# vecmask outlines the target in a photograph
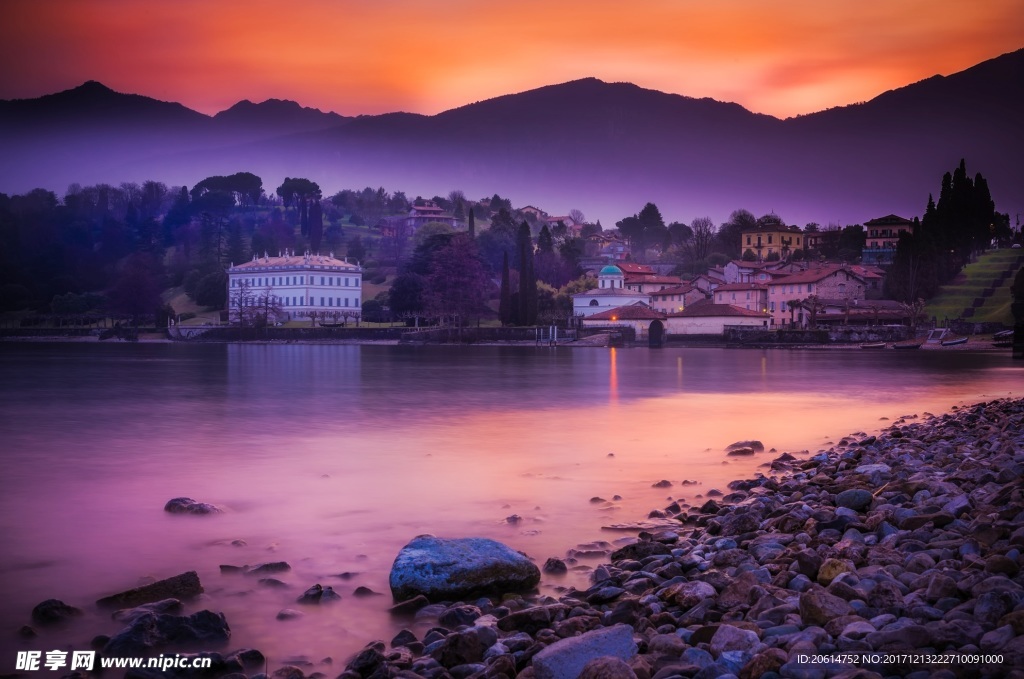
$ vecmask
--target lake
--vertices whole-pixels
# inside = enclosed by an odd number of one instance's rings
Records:
[[[319,670],[337,674],[348,657],[374,637],[390,640],[402,623],[389,618],[388,572],[398,550],[415,535],[492,536],[542,562],[582,543],[632,535],[602,528],[640,520],[672,499],[701,503],[700,494],[754,474],[782,451],[813,453],[853,432],[873,433],[902,416],[944,412],[957,405],[1020,394],[1024,365],[1005,353],[685,348],[643,349],[240,344],[7,343],[0,345],[0,539],[0,667],[12,671],[15,649],[87,649],[94,633],[112,633],[120,627],[91,606],[97,598],[188,570],[197,570],[207,593],[187,610],[224,611],[232,630],[231,648],[254,647],[269,655],[271,667],[303,655]],[[29,622],[32,606],[51,597],[87,609],[86,616],[66,629],[43,630],[39,639],[20,642],[12,633]],[[222,575],[218,566],[289,561],[288,589],[269,589],[242,575]],[[187,496],[225,508],[225,513],[206,517],[170,515],[162,510],[167,499]],[[344,599],[332,606],[302,607],[294,599],[314,583],[333,586]],[[726,457],[724,447],[741,439],[761,439],[768,451],[749,458]],[[556,595],[559,587],[586,582],[583,568],[560,578],[545,576],[541,590]],[[275,616],[282,608],[302,608],[303,618],[282,622]],[[360,584],[387,595],[356,599],[351,592]],[[316,663],[333,656],[332,669]],[[671,488],[651,487],[666,478]]]

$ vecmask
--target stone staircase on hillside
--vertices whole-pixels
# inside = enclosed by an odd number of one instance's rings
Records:
[[[1017,271],[1024,263],[1024,253],[1009,262],[1007,269],[1003,271],[981,292],[980,296],[974,298],[970,307],[964,309],[960,316],[964,319],[968,319],[974,317],[978,310],[985,306],[987,300],[995,294],[995,292],[1006,284],[1008,280],[1015,276]]]

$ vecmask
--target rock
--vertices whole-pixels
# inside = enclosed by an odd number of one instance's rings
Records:
[[[32,621],[40,625],[51,625],[64,622],[74,617],[80,616],[83,613],[81,609],[71,606],[58,599],[48,599],[36,605],[33,609],[31,615]]]
[[[817,576],[817,581],[824,586],[828,586],[836,578],[843,573],[854,572],[856,569],[853,563],[848,561],[833,558],[829,558],[824,561],[820,567]]]
[[[439,624],[451,629],[466,625],[470,625],[482,615],[480,608],[473,605],[458,605],[447,608],[439,617],[438,620]]]
[[[651,485],[652,488],[670,488],[673,484],[668,480],[663,479]]]
[[[296,619],[304,616],[303,612],[293,609],[289,609],[285,608],[278,612],[276,619],[282,621]]]
[[[729,456],[750,456],[754,455],[755,451],[751,448],[747,447],[740,447],[728,451],[727,454]]]
[[[431,536],[419,536],[403,547],[393,564],[389,578],[390,585],[395,601],[402,601],[421,594],[432,601],[459,600],[479,595],[530,590],[540,582],[540,571],[527,557],[496,541],[484,538],[442,539]]]
[[[407,600],[397,603],[388,610],[393,615],[411,615],[415,613],[431,603],[424,595],[418,595]]]
[[[377,596],[381,596],[384,594],[374,591],[368,587],[362,586],[358,586],[353,592],[353,596],[360,598],[364,598]]]
[[[97,600],[97,606],[111,608],[127,608],[171,598],[178,599],[187,599],[195,597],[205,592],[195,571],[190,571],[185,573],[140,587],[128,590]]]
[[[747,440],[743,441],[738,441],[733,443],[726,447],[726,450],[729,451],[744,448],[748,448],[752,451],[760,452],[764,452],[764,446],[762,442],[757,440]]]
[[[762,648],[757,634],[752,631],[735,627],[731,625],[723,624],[716,630],[709,643],[709,648],[713,656],[718,656],[729,651],[742,651],[752,655]]]
[[[165,504],[164,511],[177,514],[208,515],[222,512],[223,510],[214,505],[200,502],[187,497],[178,497],[170,500]]]
[[[279,573],[290,571],[292,567],[286,562],[281,561],[277,562],[270,562],[258,564],[251,567],[247,567],[244,572],[248,575],[259,575]]]
[[[625,625],[616,625],[611,627],[594,630],[581,635],[560,640],[544,648],[533,657],[532,665],[536,679],[564,679],[578,677],[589,662],[600,658],[609,657],[627,661],[637,653],[637,647],[633,640],[633,629]]]
[[[544,573],[553,574],[563,574],[567,572],[567,565],[563,560],[553,557],[547,559],[544,564],[542,569]]]
[[[637,675],[632,668],[620,658],[604,656],[590,661],[584,666],[577,679],[637,679]]]
[[[324,587],[319,584],[315,584],[304,592],[297,600],[298,603],[313,605],[332,602],[341,600],[341,596],[334,591],[332,587]]]
[[[836,505],[840,507],[845,507],[860,512],[869,507],[873,500],[873,496],[871,492],[863,489],[849,489],[841,492],[836,496]]]
[[[652,541],[641,541],[623,547],[611,553],[611,561],[619,561],[628,559],[640,561],[654,555],[666,555],[671,554],[671,548],[663,543]]]
[[[672,585],[662,592],[661,598],[668,602],[673,603],[685,609],[695,606],[703,601],[716,595],[714,587],[702,581],[688,581]]]
[[[144,604],[134,608],[118,610],[112,613],[111,617],[115,620],[129,625],[141,616],[148,613],[163,614],[180,614],[183,610],[183,605],[181,601],[176,599],[171,598],[148,604]]]
[[[145,655],[151,651],[165,647],[198,644],[222,644],[227,642],[230,637],[230,629],[223,614],[204,610],[189,616],[174,616],[165,614],[147,613],[137,618],[126,628],[111,638],[104,647],[102,652],[106,656],[124,657]]]
[[[848,602],[838,597],[828,593],[824,589],[813,588],[800,594],[799,601],[799,613],[805,624],[823,626],[832,619],[855,613]]]

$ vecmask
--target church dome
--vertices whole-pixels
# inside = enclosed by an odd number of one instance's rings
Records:
[[[614,265],[607,265],[601,269],[598,275],[603,276],[622,276],[623,274],[622,270],[618,267]]]

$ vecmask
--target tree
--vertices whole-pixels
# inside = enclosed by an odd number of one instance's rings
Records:
[[[719,250],[731,258],[739,256],[742,246],[742,232],[747,231],[752,231],[758,227],[758,220],[746,209],[737,209],[732,212],[728,220],[721,225],[716,236],[716,245]]]
[[[519,256],[519,296],[518,317],[520,325],[535,325],[538,310],[537,289],[537,282],[535,274],[533,244],[528,223],[524,221],[519,228],[517,243]]]
[[[475,237],[476,233],[475,224],[475,218],[473,210],[470,210],[468,216],[468,232],[471,237]]]
[[[499,318],[500,322],[503,326],[511,324],[511,295],[508,253],[505,252],[503,258],[499,303]]]
[[[424,310],[424,300],[425,278],[418,274],[410,272],[399,275],[394,281],[390,289],[388,299],[388,305],[394,315],[400,318],[417,316],[421,316]]]
[[[574,221],[576,225],[581,226],[586,223],[585,214],[580,210],[575,208],[570,210],[568,216]]]
[[[692,220],[690,227],[693,236],[686,242],[686,251],[691,260],[697,262],[706,260],[711,253],[715,238],[716,232],[716,228],[714,222],[708,217],[703,217]]]
[[[542,228],[538,237],[537,245],[539,254],[540,253],[554,254],[554,243],[551,233],[546,223]]]
[[[360,236],[356,235],[349,239],[346,245],[346,253],[347,257],[352,259],[356,262],[360,262],[364,261],[367,255],[367,250]]]
[[[490,284],[480,260],[475,240],[461,233],[451,238],[447,245],[435,252],[427,282],[426,295],[427,308],[438,318],[447,318],[461,330],[466,319],[477,318],[485,312]]]
[[[298,210],[300,226],[300,233],[304,236],[309,236],[309,208],[311,203],[320,201],[322,194],[320,187],[317,183],[304,178],[294,178],[286,177],[283,183],[276,190],[276,194],[282,198],[285,207],[294,207]]]
[[[132,316],[133,325],[138,327],[141,317],[157,313],[161,305],[160,264],[148,254],[133,254],[125,261],[109,294],[113,310]]]
[[[642,261],[646,260],[645,252],[649,247],[656,246],[664,248],[668,240],[668,231],[659,210],[655,204],[648,202],[639,213],[631,217],[625,218],[615,224],[620,232],[629,242],[632,255],[635,260]]]

